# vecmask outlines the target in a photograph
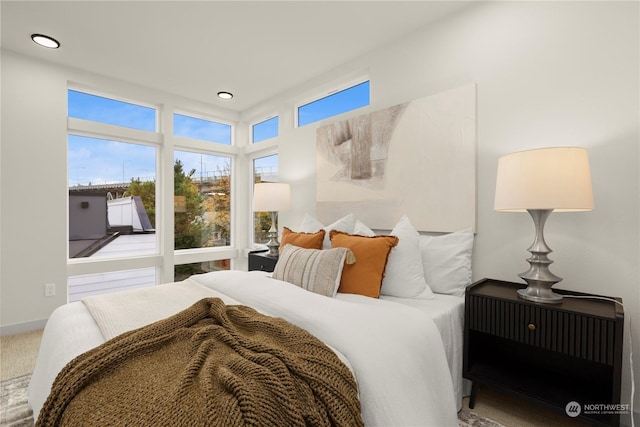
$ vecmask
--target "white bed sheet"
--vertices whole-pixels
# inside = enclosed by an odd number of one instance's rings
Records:
[[[462,378],[463,352],[464,311],[465,301],[464,297],[434,293],[432,299],[415,299],[403,298],[381,295],[380,299],[397,303],[412,307],[421,311],[433,319],[441,335],[447,358],[452,378],[458,412],[462,407],[462,398],[470,394],[471,382]]]

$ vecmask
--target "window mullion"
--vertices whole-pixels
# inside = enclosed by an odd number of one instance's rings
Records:
[[[173,106],[165,104],[160,107],[159,115],[163,138],[163,143],[158,154],[159,174],[157,182],[160,184],[156,190],[157,198],[157,209],[160,213],[159,223],[161,224],[160,249],[161,256],[164,261],[159,274],[160,283],[174,282],[174,179],[173,175],[175,140],[173,133]]]
[[[141,143],[151,145],[158,145],[162,142],[162,137],[161,133],[128,128],[81,119],[68,117],[68,133],[97,138],[112,140],[116,139],[125,142]]]
[[[238,147],[234,146],[218,144],[213,144],[209,142],[178,136],[172,136],[174,148],[179,150],[182,149],[189,151],[200,152],[208,154],[217,155],[232,156],[237,155],[240,151]]]

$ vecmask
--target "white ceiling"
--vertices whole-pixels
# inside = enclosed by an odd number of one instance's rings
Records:
[[[27,55],[173,93],[241,112],[365,53],[405,35],[465,6],[468,2],[446,1],[121,1],[4,1],[1,5],[1,43],[3,48]],[[61,42],[61,48],[56,50],[41,48],[30,40],[31,33],[48,34]],[[221,90],[231,91],[236,96],[230,101],[219,100],[215,94]]]

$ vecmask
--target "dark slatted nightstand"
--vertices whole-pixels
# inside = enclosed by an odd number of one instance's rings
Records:
[[[278,259],[277,257],[270,257],[266,255],[268,251],[266,249],[261,251],[255,251],[249,252],[248,257],[248,270],[252,271],[256,270],[268,272],[273,272]]]
[[[621,306],[610,300],[571,297],[595,297],[588,294],[553,289],[564,296],[561,304],[544,304],[527,301],[518,297],[516,290],[527,285],[483,278],[466,289],[463,376],[474,382],[468,407],[473,408],[480,384],[490,386],[551,407],[592,424],[619,426],[621,408],[607,411],[603,405],[620,403],[624,314]],[[620,298],[610,298],[620,302]]]

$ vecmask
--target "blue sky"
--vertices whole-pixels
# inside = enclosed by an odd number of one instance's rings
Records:
[[[93,184],[121,183],[123,179],[128,182],[133,177],[148,180],[152,180],[156,178],[155,147],[111,141],[74,135],[69,135],[68,142],[68,178],[69,186]]]
[[[275,116],[263,121],[256,124],[252,126],[252,142],[255,143],[271,138],[278,136],[279,117]]]
[[[228,145],[231,145],[232,139],[232,126],[227,124],[219,123],[211,121],[176,113],[174,113],[174,120],[173,124],[174,130],[174,135],[191,138]]]
[[[298,125],[302,126],[330,117],[368,105],[370,102],[370,82],[366,81],[359,84],[327,96],[307,104],[303,105],[298,108]]]

